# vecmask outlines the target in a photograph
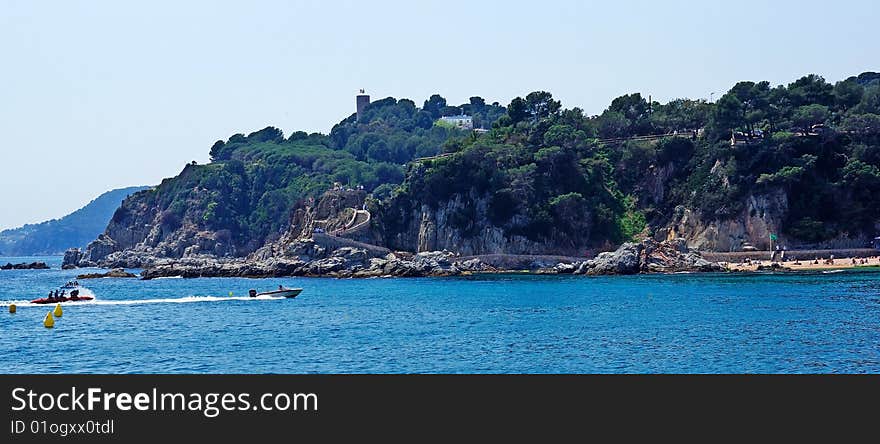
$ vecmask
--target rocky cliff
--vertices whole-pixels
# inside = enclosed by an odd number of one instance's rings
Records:
[[[548,239],[535,240],[508,230],[509,226],[524,225],[529,222],[525,215],[515,215],[505,224],[499,226],[492,222],[489,215],[490,197],[471,191],[465,194],[456,194],[451,199],[432,205],[415,201],[392,201],[387,207],[383,207],[376,228],[391,249],[419,252],[446,250],[455,251],[465,255],[512,254],[522,255],[549,254],[579,256],[589,252],[589,217],[585,214],[579,237],[571,238],[551,234]]]
[[[779,235],[788,211],[788,196],[782,189],[778,188],[762,194],[746,196],[743,210],[733,217],[708,219],[698,212],[683,206],[676,207],[672,221],[661,231],[661,236],[666,239],[684,239],[689,247],[701,250],[714,251],[741,251],[743,244],[748,243],[760,249],[769,249],[770,233]]]
[[[138,268],[152,263],[154,258],[180,258],[189,256],[206,254],[219,257],[236,256],[236,249],[231,240],[231,233],[227,230],[212,231],[203,229],[193,224],[169,222],[159,207],[150,205],[148,200],[136,196],[126,200],[114,215],[107,228],[97,239],[89,244],[80,261],[80,265],[97,265],[113,267]]]

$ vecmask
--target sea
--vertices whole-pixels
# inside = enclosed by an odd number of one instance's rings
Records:
[[[52,270],[0,270],[0,373],[54,374],[63,373],[211,373],[234,374],[294,373],[872,373],[880,373],[880,271],[854,271],[831,273],[769,274],[688,274],[599,277],[500,274],[449,278],[381,279],[280,278],[276,279],[215,278],[138,280],[110,278],[80,281],[95,300],[62,304],[63,314],[51,329],[43,327],[43,319],[53,307],[28,303],[91,269],[60,270],[61,257],[1,258],[0,263],[46,261]],[[304,288],[296,299],[248,298],[248,290],[275,290],[279,285]],[[17,312],[9,314],[9,305],[16,304]]]

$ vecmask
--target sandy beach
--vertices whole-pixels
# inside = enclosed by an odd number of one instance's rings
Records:
[[[838,270],[862,268],[880,268],[880,257],[856,258],[848,258],[823,259],[823,258],[808,260],[792,260],[776,261],[772,262],[768,260],[760,261],[748,261],[741,263],[725,263],[730,271],[751,272],[766,270],[776,264],[781,267],[780,271],[815,271]]]

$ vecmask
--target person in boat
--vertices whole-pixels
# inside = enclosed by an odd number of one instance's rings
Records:
[[[50,301],[54,298],[53,295],[53,291],[50,290],[47,297],[47,300],[51,300]]]
[[[279,286],[278,290],[281,291],[285,290],[284,289],[282,285],[279,285]]]

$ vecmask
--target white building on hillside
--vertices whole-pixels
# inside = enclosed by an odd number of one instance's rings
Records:
[[[442,121],[455,126],[462,129],[471,130],[473,129],[473,118],[468,115],[460,115],[456,116],[445,116],[440,119]]]

